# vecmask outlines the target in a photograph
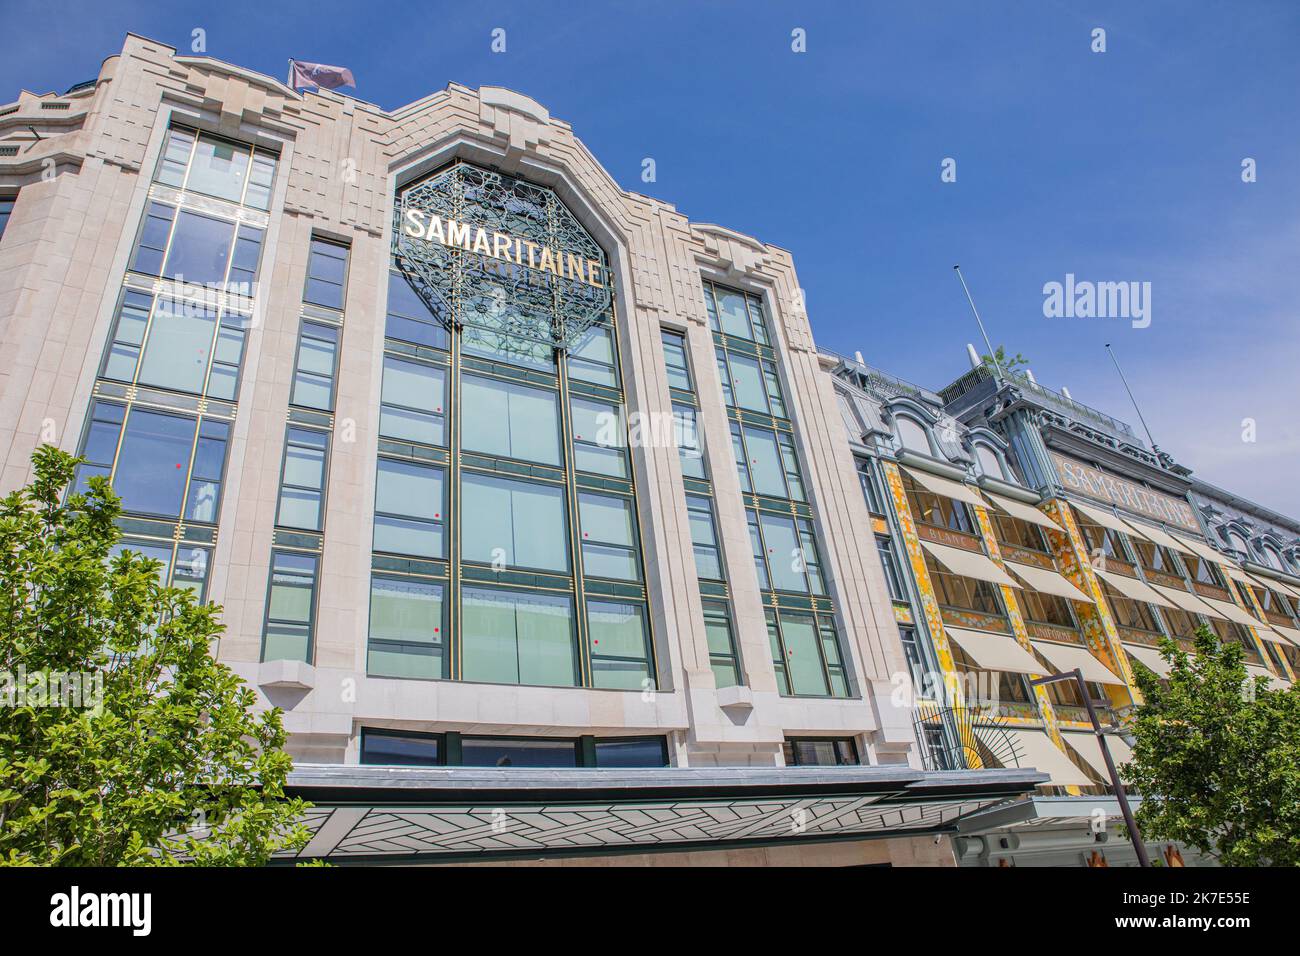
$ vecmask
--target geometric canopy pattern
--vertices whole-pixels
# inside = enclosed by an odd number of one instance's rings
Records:
[[[880,795],[849,797],[634,804],[513,806],[498,808],[476,806],[315,809],[304,821],[314,835],[329,834],[326,839],[314,840],[300,856],[327,856],[334,859],[421,855],[489,855],[494,851],[507,853],[639,848],[656,849],[695,843],[732,843],[834,836],[871,835],[934,830],[999,801],[971,799],[879,807]]]
[[[332,765],[300,767],[290,778],[289,793],[315,804],[300,820],[313,835],[302,851],[281,858],[320,858],[340,861],[487,858],[506,855],[536,855],[758,845],[772,842],[952,832],[961,819],[1032,792],[1045,775],[1029,770],[932,772],[903,767],[658,769],[650,770],[507,770],[476,768],[402,768]]]
[[[457,162],[400,191],[396,203],[392,250],[397,266],[430,310],[449,329],[464,329],[494,351],[531,353],[538,349],[571,349],[594,324],[610,314],[612,297],[605,253],[552,190],[488,169]],[[404,226],[412,209],[426,225],[436,220],[441,234],[437,239],[413,237]],[[449,241],[452,224],[461,231],[462,242]]]

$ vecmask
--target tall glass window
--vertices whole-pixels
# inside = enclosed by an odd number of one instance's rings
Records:
[[[561,461],[559,439],[557,394],[553,391],[490,378],[465,375],[461,381],[461,411],[463,427],[462,447],[466,450],[558,466]]]
[[[803,484],[791,435],[783,432],[732,422],[731,427],[733,444],[742,488],[746,492],[798,501],[805,500]]]
[[[620,404],[575,397],[571,398],[571,413],[575,466],[576,470],[624,478],[628,477],[625,428]]]
[[[271,153],[180,127],[174,127],[168,131],[168,137],[155,177],[156,182],[263,210],[269,209],[272,184],[277,163],[276,157]]]
[[[185,209],[178,209],[157,201],[150,204],[131,268],[137,272],[210,288],[226,288],[251,296],[251,285],[257,278],[263,234],[262,229]]]
[[[165,296],[156,297],[128,289],[120,304],[100,375],[104,378],[232,401],[236,396],[249,316],[232,310],[220,313],[216,307],[201,300],[186,301]]]
[[[703,605],[705,631],[710,657],[710,664],[718,689],[743,684],[743,679],[739,665],[739,660],[732,628],[729,608],[726,602],[718,600],[704,600]]]
[[[650,680],[649,647],[645,605],[638,603],[588,599],[587,604],[593,682],[596,687],[609,688],[638,689],[654,685],[645,683]]]
[[[444,557],[443,517],[444,505],[444,472],[442,468],[389,458],[380,458],[378,463],[373,546],[375,551],[425,558]]]
[[[557,485],[524,481],[466,472],[461,479],[462,556],[465,560],[495,564],[506,567],[564,571],[569,569],[567,524],[563,488]]]
[[[277,519],[277,526],[318,532],[322,529],[329,436],[327,432],[291,426],[287,431]]]
[[[768,610],[767,625],[779,687],[783,694],[797,696],[848,696],[848,687],[833,624],[829,617],[796,612]]]
[[[311,554],[273,549],[267,615],[264,638],[263,660],[289,659],[310,662],[312,658],[318,574],[318,556]]]
[[[681,333],[663,329],[661,335],[669,386],[686,391],[694,391],[691,377],[685,336]]]
[[[463,676],[465,680],[512,684],[572,686],[577,683],[572,599],[565,596],[464,586],[462,593]]]
[[[386,676],[639,691],[656,677],[652,622],[644,599],[632,456],[621,376],[619,339],[603,252],[549,190],[458,162],[398,190],[398,205],[431,221],[429,210],[456,207],[456,222],[470,228],[471,244],[412,244],[399,237],[389,275],[380,412],[372,574],[371,674]],[[439,639],[421,642],[436,612]],[[461,741],[449,743],[452,758],[459,761]],[[495,749],[493,760],[514,758]],[[394,624],[388,608],[402,611]]]
[[[698,495],[688,495],[686,499],[689,523],[697,571],[700,578],[715,580],[724,580],[721,554],[716,531],[712,502],[709,498]]]
[[[438,349],[449,348],[448,334],[444,325],[401,273],[394,271],[389,274],[385,336],[392,339]]]
[[[873,471],[871,463],[868,459],[856,459],[855,463],[861,487],[870,512],[874,514],[885,515],[885,511],[881,505],[873,477]]]
[[[93,475],[108,477],[126,513],[203,522],[216,522],[229,428],[224,420],[206,418],[201,420],[135,406],[130,409],[114,402],[96,401],[93,406],[81,454],[87,462],[79,467],[75,491],[86,491],[88,478]]]
[[[570,378],[617,388],[619,376],[617,361],[614,350],[614,337],[611,328],[604,324],[593,326],[578,345],[570,352],[566,363]]]
[[[313,304],[339,311],[343,311],[349,251],[347,246],[318,238],[312,238],[310,248],[304,301]]]
[[[433,679],[444,676],[445,643],[443,639],[443,588],[441,584],[413,578],[375,575],[371,583],[370,622],[367,672],[372,676]]]
[[[759,546],[756,556],[760,581],[771,582],[762,586],[778,590],[823,595],[825,591],[816,544],[810,523],[804,519],[796,519],[786,516],[755,512],[751,510],[748,514],[751,536]]]
[[[631,500],[621,497],[583,492],[578,499],[581,518],[583,564],[585,573],[593,576],[629,580],[640,580],[640,566]]]
[[[437,446],[446,445],[444,406],[446,402],[446,371],[441,367],[419,362],[403,360],[385,355],[381,398],[380,435],[389,438]]]
[[[724,288],[706,280],[704,286],[706,308],[711,330],[766,345],[770,343],[761,300],[756,296]]]
[[[293,405],[327,411],[334,410],[334,383],[336,371],[340,330],[334,326],[315,322],[303,321],[300,330],[294,377],[290,400]]]
[[[675,402],[672,407],[675,440],[677,445],[682,469],[685,476],[704,480],[708,478],[708,472],[699,434],[696,409],[691,406]]]
[[[876,543],[887,587],[892,600],[897,602],[907,600],[906,593],[891,543],[888,539],[877,537]]]

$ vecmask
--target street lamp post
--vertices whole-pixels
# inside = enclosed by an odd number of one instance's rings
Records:
[[[1140,865],[1144,867],[1151,867],[1150,861],[1126,795],[1125,789],[1120,779],[1091,699],[1080,670],[1077,668],[1069,671],[1031,680],[1031,685],[1035,686],[1056,682],[1073,680],[1077,683],[1081,696],[1084,701],[1110,777],[1113,788]]]

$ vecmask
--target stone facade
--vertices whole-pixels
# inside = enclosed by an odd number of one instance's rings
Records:
[[[854,531],[870,523],[839,423],[831,377],[815,350],[794,264],[788,252],[720,227],[692,222],[667,203],[622,190],[565,123],[525,95],[498,88],[471,89],[455,84],[392,112],[329,92],[298,94],[271,78],[132,35],[95,80],[62,96],[25,94],[0,112],[0,144],[18,144],[15,156],[0,155],[0,191],[18,192],[0,257],[0,493],[27,482],[31,452],[43,441],[77,452],[118,299],[170,125],[178,124],[270,150],[279,157],[224,483],[207,597],[223,606],[226,632],[216,653],[285,713],[294,756],[308,762],[356,762],[359,727],[529,735],[664,734],[677,766],[780,766],[783,740],[791,735],[853,737],[866,763],[918,763],[909,714],[890,704],[891,677],[904,668],[891,606],[870,538]],[[710,667],[676,449],[641,448],[632,453],[660,687],[655,693],[383,679],[366,676],[366,643],[383,325],[395,189],[457,157],[553,188],[610,256],[628,412],[670,413],[660,328],[684,332],[697,376],[702,430],[712,475],[745,686],[718,691]],[[777,690],[701,287],[702,277],[760,296],[772,331],[853,691],[847,699],[786,697]],[[311,237],[344,240],[351,251],[335,405],[313,661],[260,661],[281,456]]]

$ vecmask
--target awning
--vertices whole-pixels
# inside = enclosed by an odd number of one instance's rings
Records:
[[[1038,675],[1047,674],[1045,666],[1024,649],[1013,637],[945,626],[944,631],[981,669]]]
[[[908,836],[951,832],[966,815],[1002,804],[1041,785],[1044,775],[1022,768],[922,772],[905,766],[658,768],[493,768],[302,764],[289,773],[286,792],[311,804],[299,819],[311,835],[305,848],[275,854],[275,863],[319,858],[333,861],[417,863],[571,856],[576,847],[586,852],[657,852],[694,848],[727,849],[806,840]],[[796,814],[802,825],[791,833],[791,814]],[[499,826],[503,808],[507,808],[508,826]]]
[[[1300,629],[1274,624],[1269,625],[1270,629],[1284,640],[1296,645],[1300,647]]]
[[[1060,525],[1036,508],[1013,499],[984,490],[983,494],[998,508],[1010,516],[1059,532],[1063,530]]]
[[[1230,561],[1220,561],[1220,566],[1229,578],[1246,585],[1250,585],[1251,581],[1248,575],[1244,572],[1234,563]]]
[[[1132,533],[1131,528],[1114,514],[1091,506],[1072,501],[1071,505],[1093,523],[1126,534]]]
[[[1008,562],[1005,568],[1034,590],[1063,597],[1077,602],[1092,603],[1092,599],[1057,571],[1012,562]]]
[[[1222,616],[1228,620],[1248,627],[1259,628],[1265,626],[1259,620],[1234,603],[1214,598],[1202,596],[1202,600],[1206,602]]]
[[[1274,675],[1264,667],[1257,665],[1246,663],[1245,668],[1249,676],[1253,677],[1260,676],[1265,677],[1268,681],[1270,688],[1275,689],[1285,689],[1290,686],[1289,682]]]
[[[1094,572],[1123,596],[1136,601],[1172,608],[1179,607],[1164,597],[1144,582],[1112,571],[1105,571],[1094,567]]]
[[[1001,585],[1020,587],[1018,583],[1011,578],[990,559],[986,555],[928,541],[922,540],[921,544],[923,548],[952,573]]]
[[[1121,644],[1127,653],[1162,678],[1166,677],[1171,673],[1172,665],[1162,657],[1159,649],[1143,645],[1128,643]]]
[[[1101,780],[1109,783],[1111,778],[1102,753],[1100,743],[1094,733],[1062,733],[1063,740],[1083,758],[1085,762],[1097,772]],[[1108,734],[1106,738],[1107,747],[1117,769],[1132,759],[1133,751],[1119,736]]]
[[[1300,640],[1300,631],[1271,624],[1267,625],[1259,624],[1256,628],[1256,633],[1261,639],[1281,645],[1294,644]]]
[[[978,494],[962,483],[935,475],[916,468],[901,466],[903,470],[918,483],[931,492],[938,495],[962,501],[978,507],[985,507],[986,503]]]
[[[1007,730],[1006,732],[1016,745],[1019,767],[1032,767],[1048,774],[1051,785],[1062,786],[1072,785],[1091,786],[1095,783],[1066,756],[1042,730]]]
[[[1250,581],[1254,585],[1275,591],[1275,592],[1293,597],[1300,598],[1300,590],[1292,588],[1285,583],[1280,581],[1252,574],[1245,575]]]
[[[1180,534],[1174,536],[1182,550],[1196,555],[1213,563],[1221,564],[1228,560],[1228,556],[1216,550],[1204,542],[1191,539]]]
[[[1188,549],[1172,536],[1157,528],[1127,519],[1122,519],[1135,535],[1161,547],[1177,551],[1188,551]]]
[[[1199,598],[1185,591],[1160,585],[1152,585],[1153,589],[1173,602],[1173,606],[1193,614],[1205,615],[1217,617],[1224,619],[1223,615],[1211,608]]]
[[[1079,669],[1084,680],[1106,684],[1123,685],[1123,680],[1100,662],[1089,650],[1083,647],[1057,644],[1043,641],[1031,641],[1031,645],[1061,672]]]

